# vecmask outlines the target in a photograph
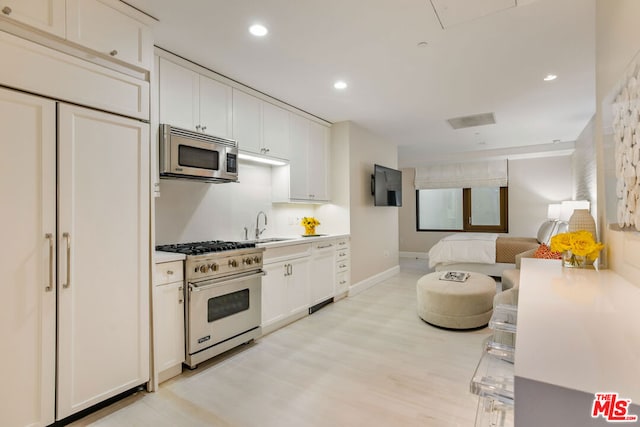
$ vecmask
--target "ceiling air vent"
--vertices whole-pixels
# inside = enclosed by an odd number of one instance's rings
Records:
[[[495,124],[495,118],[493,113],[484,113],[475,115],[453,118],[446,120],[451,125],[453,129],[459,129],[492,124]]]

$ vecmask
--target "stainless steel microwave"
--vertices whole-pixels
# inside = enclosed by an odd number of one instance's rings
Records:
[[[238,149],[236,141],[179,128],[163,123],[160,127],[159,146],[159,173],[161,178],[188,179],[210,182],[236,182],[238,178]]]

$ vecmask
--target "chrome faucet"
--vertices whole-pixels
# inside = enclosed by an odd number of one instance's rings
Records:
[[[267,222],[267,216],[265,212],[261,211],[257,214],[256,222],[255,237],[255,239],[259,239],[260,235],[266,230]],[[261,230],[259,227],[259,221],[260,215],[261,213],[264,217],[264,225],[266,227]]]

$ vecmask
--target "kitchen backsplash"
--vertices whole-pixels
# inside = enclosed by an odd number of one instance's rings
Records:
[[[239,165],[239,183],[214,184],[177,180],[160,180],[160,197],[156,199],[156,244],[164,244],[211,240],[243,240],[245,236],[244,227],[247,227],[249,240],[254,238],[257,212],[263,211],[267,214],[268,220],[267,230],[260,237],[297,235],[303,233],[303,227],[299,225],[299,217],[314,215],[317,206],[304,204],[271,204],[271,167],[242,161]],[[319,226],[318,232],[323,233],[329,232]],[[263,228],[263,217],[259,225]]]

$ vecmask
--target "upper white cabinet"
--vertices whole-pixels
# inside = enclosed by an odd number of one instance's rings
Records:
[[[279,202],[324,202],[329,201],[329,164],[330,132],[329,128],[306,118],[295,114],[289,114],[291,151],[290,165],[273,168],[272,179],[273,202]]]
[[[1,16],[65,39],[65,0],[2,0],[0,3]]]
[[[73,43],[74,47],[80,47],[82,51],[91,51],[90,55],[83,54],[75,55],[90,60],[96,56],[125,66],[132,66],[139,70],[151,70],[153,56],[153,40],[151,30],[147,24],[150,18],[119,0],[1,0],[0,5],[0,20],[12,21],[55,36]],[[46,40],[39,39],[43,44],[47,44]]]
[[[135,11],[124,4],[110,0],[67,0],[67,39],[73,42],[91,49],[101,54],[147,70],[151,68],[153,56],[151,31],[149,27],[132,16]]]
[[[231,87],[176,64],[164,58],[160,58],[159,67],[159,78],[160,86],[159,93],[160,115],[160,123],[167,124],[220,137],[232,138],[232,91]]]
[[[275,105],[241,91],[233,88],[233,138],[238,141],[239,149],[245,151],[269,156],[287,160],[290,158],[289,117],[288,111]]]

